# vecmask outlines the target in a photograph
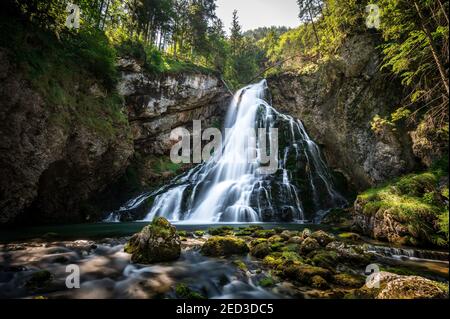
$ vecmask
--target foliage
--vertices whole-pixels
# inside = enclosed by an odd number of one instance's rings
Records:
[[[448,169],[436,168],[426,172],[415,174],[411,174],[400,178],[381,187],[370,189],[358,196],[358,200],[363,204],[363,212],[369,215],[373,215],[380,211],[387,211],[397,219],[407,225],[409,233],[413,234],[416,239],[442,246],[448,245],[448,200],[445,199],[446,188],[440,189],[439,183],[442,177],[448,174]]]
[[[380,0],[378,4],[381,10],[381,28],[385,43],[382,47],[385,55],[383,68],[388,68],[401,77],[404,85],[410,89],[409,103],[401,108],[403,115],[406,110],[410,113],[409,109],[416,109],[415,113],[424,110],[441,125],[443,121],[448,123],[448,96],[449,92],[448,83],[448,41],[449,37],[448,16],[448,1],[410,0],[406,1],[390,0]]]

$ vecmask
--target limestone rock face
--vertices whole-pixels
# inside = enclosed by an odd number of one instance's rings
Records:
[[[0,117],[2,121],[0,125],[0,218],[0,224],[11,223],[72,223],[96,221],[104,217],[104,210],[115,209],[124,202],[109,190],[118,188],[123,193],[120,182],[127,172],[134,154],[139,152],[143,166],[153,163],[145,157],[167,155],[174,142],[170,140],[171,129],[192,126],[192,120],[202,120],[203,127],[220,124],[230,96],[218,76],[193,73],[170,75],[150,75],[145,72],[141,62],[125,58],[120,59],[118,63],[122,74],[118,84],[118,92],[124,96],[125,106],[119,119],[103,111],[101,104],[89,118],[78,114],[74,105],[62,105],[50,106],[45,96],[38,92],[10,59],[6,51],[0,48]],[[95,78],[88,77],[71,91],[74,99],[90,101],[104,101],[108,93]],[[149,179],[145,166],[138,174]],[[100,122],[112,127],[110,131],[103,130]],[[99,204],[98,196],[103,203]]]
[[[192,128],[192,120],[201,120],[204,128],[221,121],[231,97],[218,76],[198,73],[184,73],[153,76],[145,72],[136,61],[120,60],[119,65],[122,71],[121,79],[118,85],[118,92],[125,97],[129,120],[131,124],[136,148],[143,154],[150,154],[167,155],[174,142],[170,138],[171,131],[178,128]]]
[[[128,124],[111,118],[114,131],[108,134],[85,123],[74,115],[73,110],[64,106],[57,106],[58,111],[48,105],[44,98],[35,90],[26,78],[11,61],[6,51],[0,49],[0,119],[0,224],[16,222],[49,223],[84,222],[97,218],[88,210],[83,208],[83,203],[118,177],[124,171],[133,152],[133,143]],[[100,86],[92,79],[86,79],[86,83],[95,82],[85,88],[80,85],[79,94],[96,98],[100,91]],[[104,114],[97,114],[99,119]]]
[[[143,264],[149,264],[161,262],[166,262],[175,260],[179,258],[181,253],[181,242],[175,227],[168,222],[164,217],[156,217],[150,225],[143,228],[141,232],[134,235],[125,246],[125,252],[130,253],[132,262]]]
[[[268,83],[272,94],[274,107],[303,121],[312,138],[320,145],[330,167],[336,171],[342,173],[353,185],[357,191],[408,172],[415,167],[416,161],[412,151],[411,140],[407,132],[393,130],[389,127],[384,127],[376,133],[371,128],[371,122],[376,115],[382,117],[391,113],[402,97],[401,84],[379,71],[381,57],[376,48],[376,40],[367,35],[358,35],[347,39],[335,58],[322,64],[314,71],[297,74],[286,73],[269,78]]]

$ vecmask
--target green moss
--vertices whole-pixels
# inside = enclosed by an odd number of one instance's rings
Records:
[[[250,251],[251,255],[257,258],[263,258],[270,254],[272,251],[268,243],[264,241],[265,242],[262,242],[252,246],[251,247]]]
[[[199,293],[190,289],[187,285],[183,284],[177,284],[176,289],[175,287],[175,292],[178,298],[192,300],[207,299],[206,297]]]
[[[250,251],[245,241],[239,238],[231,237],[230,236],[226,237],[215,236],[208,239],[206,243],[202,246],[201,251],[203,255],[209,256],[213,256],[217,257],[222,256],[226,256],[244,254],[246,254]]]
[[[319,276],[325,279],[330,276],[330,271],[326,269],[305,264],[303,264],[296,262],[288,261],[281,264],[281,273],[285,278],[302,283],[307,284],[312,284],[312,280],[314,276]]]
[[[389,211],[390,215],[394,216],[395,220],[403,224],[407,227],[409,234],[398,244],[421,245],[429,243],[436,245],[443,246],[448,245],[448,208],[443,200],[438,189],[438,183],[443,174],[442,170],[434,170],[416,174],[411,174],[398,179],[381,187],[370,189],[358,196],[358,203],[362,205],[364,214],[372,216],[379,212]]]
[[[333,276],[333,282],[339,286],[355,288],[361,288],[365,283],[365,277],[360,275],[349,274],[345,274],[344,273],[340,274],[337,274]]]
[[[271,277],[266,277],[264,278],[259,281],[259,285],[262,287],[266,287],[265,288],[274,286],[275,284],[275,280]]]
[[[357,241],[361,239],[361,236],[358,234],[350,232],[343,232],[345,233],[341,233],[337,236],[341,239],[355,241]]]
[[[274,230],[257,230],[254,234],[253,236],[259,238],[269,238],[277,234],[276,233]]]
[[[281,257],[281,253],[277,253],[279,254],[271,254],[265,257],[263,261],[264,265],[270,268],[275,269],[279,267],[283,263],[283,259]]]
[[[162,217],[156,217],[151,224],[143,228],[141,232],[134,235],[131,238],[124,247],[124,251],[127,253],[132,254],[131,259],[133,263],[150,264],[160,262],[172,261],[178,259],[181,253],[181,246],[179,242],[179,237],[175,227],[171,225],[169,221]]]
[[[205,234],[205,232],[203,231],[195,231],[194,234],[196,237],[203,237]]]
[[[316,275],[311,278],[310,283],[313,288],[324,290],[329,288],[329,284],[328,283],[325,279],[318,275]]]
[[[245,271],[249,270],[248,269],[247,265],[242,261],[240,260],[236,260],[232,262],[234,263],[233,264],[237,266],[240,270]]]
[[[213,228],[209,229],[208,232],[210,235],[215,236],[230,236],[234,234],[234,228],[230,226],[220,226],[222,227]]]
[[[181,237],[187,237],[188,235],[187,231],[177,231],[178,235]]]
[[[322,267],[322,268],[333,269],[337,266],[337,263],[339,259],[339,256],[337,252],[330,250],[321,250],[317,251],[313,251],[311,256],[309,256],[309,261],[312,265]]]
[[[277,243],[274,243],[270,245],[270,249],[275,252],[281,252],[285,246],[284,245],[284,244],[280,242],[275,242]]]

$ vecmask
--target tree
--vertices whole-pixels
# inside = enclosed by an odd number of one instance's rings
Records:
[[[232,23],[230,31],[231,31],[230,41],[232,54],[236,55],[239,51],[241,46],[242,38],[242,29],[239,23],[238,13],[237,9],[233,11]]]
[[[318,31],[316,25],[315,20],[321,15],[322,11],[323,2],[320,0],[297,0],[298,5],[300,10],[299,15],[300,21],[306,23],[311,23],[317,43],[319,43],[319,38]]]
[[[406,112],[405,108],[416,107],[415,115],[419,111],[425,110],[430,119],[441,123],[448,121],[448,96],[449,92],[448,75],[448,69],[449,55],[448,51],[449,27],[447,12],[448,8],[448,2],[443,3],[439,1],[417,0],[396,1],[392,0],[381,0],[379,5],[381,9],[381,27],[385,41],[384,50],[385,55],[384,67],[389,68],[403,79],[403,83],[410,89],[410,103],[403,107],[402,114],[407,115],[412,112]]]

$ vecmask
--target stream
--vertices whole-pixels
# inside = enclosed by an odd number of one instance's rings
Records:
[[[38,296],[47,298],[98,299],[118,298],[122,299],[177,298],[175,291],[180,283],[208,298],[221,299],[243,298],[248,299],[295,298],[317,298],[319,292],[307,287],[295,286],[288,282],[281,281],[270,287],[263,287],[261,280],[271,275],[261,265],[261,261],[250,256],[223,258],[212,258],[201,255],[199,250],[205,239],[190,237],[182,242],[182,255],[178,261],[167,263],[161,263],[149,266],[130,263],[130,255],[123,251],[124,245],[131,234],[142,227],[141,222],[132,224],[99,224],[44,227],[36,227],[25,230],[8,231],[9,240],[2,231],[0,250],[0,298],[34,298]],[[448,282],[448,252],[387,246],[365,239],[358,244],[378,256],[378,264],[389,271],[390,267],[400,268],[431,279]],[[49,271],[52,275],[52,282],[43,289],[31,290],[26,286],[31,276],[39,270]],[[79,289],[67,289],[65,283],[67,275],[66,268],[70,264],[79,265],[81,285]],[[278,227],[300,230],[305,228],[316,229],[316,225],[277,224]],[[190,232],[201,229],[205,230],[210,226],[178,225],[178,229]],[[108,230],[110,238],[99,238],[102,231]],[[275,224],[260,224],[266,228],[273,228]],[[69,240],[75,236],[83,240]]]

